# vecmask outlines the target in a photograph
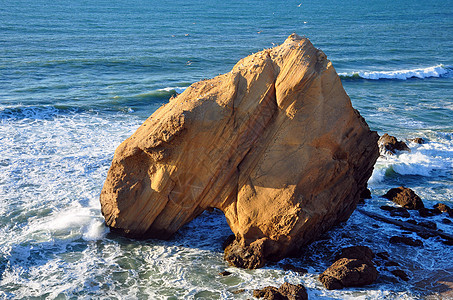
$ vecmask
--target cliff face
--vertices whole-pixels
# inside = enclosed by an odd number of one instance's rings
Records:
[[[195,83],[148,118],[134,134],[120,145],[115,153],[100,199],[107,225],[134,237],[167,239],[181,227],[208,208],[217,208],[223,211],[236,238],[226,258],[234,264],[253,267],[260,266],[265,259],[279,259],[297,250],[340,221],[346,221],[355,208],[379,154],[377,145],[378,135],[370,131],[365,121],[353,107],[334,68],[323,52],[315,48],[309,40],[293,34],[280,46],[253,54],[239,61],[229,73]],[[261,257],[261,263],[248,265],[247,258],[240,258],[238,253],[249,250]]]

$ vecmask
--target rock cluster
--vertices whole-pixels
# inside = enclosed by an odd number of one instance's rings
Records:
[[[239,61],[229,73],[195,83],[158,110],[142,124],[138,130],[117,148],[100,197],[102,212],[108,226],[131,237],[168,239],[179,229],[207,209],[217,208],[224,212],[235,239],[226,249],[225,258],[234,265],[247,268],[259,268],[268,260],[276,260],[299,251],[302,247],[339,222],[347,220],[356,207],[378,156],[377,134],[370,131],[365,121],[353,107],[334,68],[324,53],[313,46],[309,40],[293,34],[281,45],[249,56]]]
[[[405,142],[396,140],[396,137],[388,135],[386,132],[385,134],[380,137],[378,141],[379,149],[379,150],[382,155],[389,154],[391,155],[396,154],[396,151],[410,151],[410,149]]]

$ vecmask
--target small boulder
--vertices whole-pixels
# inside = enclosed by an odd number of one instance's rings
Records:
[[[252,243],[247,247],[241,244],[235,240],[227,246],[224,252],[224,259],[232,265],[238,267],[250,269],[254,269],[263,267],[265,265],[266,261],[263,254],[264,250],[264,239],[260,239]]]
[[[447,214],[450,210],[451,212],[451,208],[448,206],[442,203],[437,203],[437,204],[433,206],[433,208],[439,210],[441,212],[447,212]]]
[[[381,196],[392,201],[398,204],[407,209],[421,209],[425,207],[421,199],[414,191],[409,188],[406,188],[402,186],[401,187],[395,188],[390,189],[386,194]]]
[[[380,206],[380,209],[387,211],[392,211],[396,209],[395,207],[386,205],[382,205],[384,206]]]
[[[388,260],[389,258],[389,253],[387,252],[380,252],[376,254],[376,256],[384,260]]]
[[[308,270],[304,268],[293,266],[295,265],[287,264],[283,264],[282,267],[284,271],[292,271],[297,273],[304,274],[308,273]]]
[[[441,214],[441,212],[439,210],[435,209],[422,208],[420,209],[419,210],[419,215],[422,217],[429,217]]]
[[[260,290],[253,290],[253,297],[260,298],[276,300],[304,300],[308,299],[308,295],[306,291],[305,287],[300,284],[295,285],[285,282],[278,288],[270,286],[264,288]]]
[[[416,138],[412,138],[408,139],[408,141],[418,144],[424,144],[425,142],[426,141],[422,138],[418,137]]]
[[[423,242],[420,240],[415,239],[408,237],[392,236],[389,241],[393,244],[405,244],[411,246],[423,246]]]
[[[402,207],[398,207],[391,211],[390,210],[390,215],[393,217],[399,217],[408,218],[410,217],[410,213],[406,209]]]
[[[387,261],[387,263],[386,261],[384,265],[387,267],[398,266],[400,265],[396,262],[392,261]]]
[[[394,155],[392,154],[396,154],[396,151],[410,151],[410,148],[402,141],[398,141],[395,136],[391,136],[386,133],[384,135],[379,138],[378,142],[379,150],[381,154],[382,155],[389,154]]]
[[[398,270],[394,270],[390,271],[393,275],[405,281],[408,281],[409,279],[408,275],[402,270],[396,269]]]
[[[433,237],[437,236],[436,235],[432,233],[426,231],[422,231],[420,232],[416,232],[417,235],[422,238],[426,240],[427,239]]]
[[[223,271],[219,273],[219,275],[224,276],[228,276],[232,274],[231,272],[227,271]]]
[[[441,222],[444,224],[450,224],[453,222],[449,219],[445,218],[443,218]]]
[[[349,247],[341,249],[341,252],[337,255],[336,260],[343,258],[353,259],[357,259],[371,262],[374,256],[374,254],[370,248],[366,246],[351,246],[353,247]]]
[[[357,287],[367,285],[372,283],[378,278],[378,273],[372,262],[355,259],[341,258],[334,263],[318,277],[319,279],[324,286],[329,290],[336,289],[341,289],[345,287]]]
[[[422,226],[429,229],[436,230],[437,228],[437,224],[435,222],[429,221],[422,221],[424,222],[419,222],[418,225]]]

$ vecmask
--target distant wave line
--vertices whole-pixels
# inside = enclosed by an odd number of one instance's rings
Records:
[[[389,71],[361,71],[346,73],[339,73],[340,78],[345,79],[357,79],[378,80],[382,79],[397,80],[406,80],[412,78],[417,78],[421,79],[428,78],[440,78],[438,77],[447,78],[453,78],[453,66],[445,66],[441,64],[424,68],[409,69],[405,69]]]

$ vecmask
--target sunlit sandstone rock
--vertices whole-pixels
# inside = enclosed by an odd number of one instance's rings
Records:
[[[108,225],[131,237],[168,239],[185,224],[209,208],[217,208],[223,211],[236,239],[226,250],[226,258],[234,265],[251,268],[261,267],[268,259],[276,260],[294,253],[338,222],[347,220],[355,208],[379,154],[377,145],[378,135],[370,131],[365,121],[353,107],[334,68],[323,52],[315,48],[308,39],[292,34],[282,45],[253,54],[239,61],[229,73],[195,83],[160,108],[141,125],[135,133],[121,144],[116,151],[100,197],[102,212]]]

